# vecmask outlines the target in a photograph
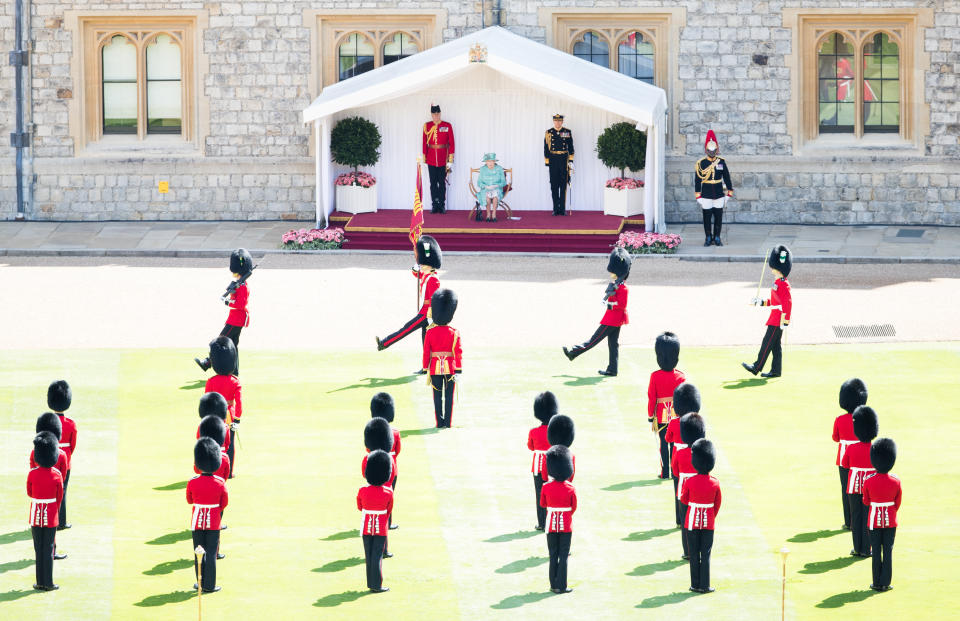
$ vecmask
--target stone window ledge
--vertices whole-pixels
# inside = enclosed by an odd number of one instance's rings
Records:
[[[141,141],[134,135],[104,135],[98,141],[89,143],[78,157],[101,158],[135,158],[140,159],[195,158],[203,156],[192,143],[186,142],[178,135],[151,135]]]
[[[844,134],[822,134],[816,138],[805,143],[797,153],[798,156],[809,156],[824,155],[861,157],[867,155],[875,157],[900,157],[918,155],[923,155],[922,149],[918,148],[916,144],[895,134],[866,134],[859,138]]]

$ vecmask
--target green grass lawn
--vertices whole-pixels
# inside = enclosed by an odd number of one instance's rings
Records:
[[[725,497],[717,526],[711,573],[716,594],[694,597],[673,520],[672,485],[656,480],[656,448],[645,417],[645,385],[655,364],[652,350],[624,349],[620,377],[605,380],[594,374],[606,354],[597,350],[570,364],[557,349],[468,349],[452,430],[436,433],[425,379],[406,375],[417,363],[415,346],[405,343],[387,352],[245,353],[242,358],[245,413],[221,546],[227,558],[217,564],[222,593],[203,597],[204,619],[331,618],[458,619],[674,618],[779,618],[781,595],[779,548],[788,545],[787,617],[796,619],[875,618],[957,617],[960,607],[946,580],[960,554],[960,502],[947,452],[958,432],[956,370],[960,365],[960,346],[951,345],[786,346],[785,377],[767,382],[747,376],[738,365],[755,351],[735,348],[684,349],[679,366],[702,391],[709,436],[720,450],[716,470]],[[5,619],[190,619],[197,612],[186,496],[202,378],[187,351],[88,351],[7,352],[0,361],[0,614]],[[850,558],[850,534],[839,530],[842,520],[831,430],[840,382],[856,374],[867,382],[882,434],[895,438],[901,454],[894,471],[904,483],[904,500],[894,552],[893,592],[870,592],[870,561]],[[67,506],[73,529],[58,534],[58,547],[70,557],[54,566],[58,593],[35,593],[24,481],[34,421],[44,408],[46,384],[62,376],[72,383],[79,436]],[[556,596],[548,591],[546,542],[536,531],[526,432],[533,424],[532,399],[542,389],[552,389],[577,425],[577,510],[569,572],[572,595]],[[391,549],[397,556],[384,561],[386,595],[366,592],[356,496],[369,398],[380,389],[394,394],[403,441]]]

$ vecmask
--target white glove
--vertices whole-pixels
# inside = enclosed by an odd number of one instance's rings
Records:
[[[568,169],[572,174],[574,171],[574,165],[571,161],[569,164],[568,162]]]
[[[761,306],[763,301],[761,298],[755,297],[753,299],[752,297],[750,304],[754,306]]]
[[[453,173],[452,172],[452,163],[447,163],[446,166],[447,174]]]

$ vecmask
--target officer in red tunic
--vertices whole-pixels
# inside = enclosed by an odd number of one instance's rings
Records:
[[[575,437],[575,427],[574,422],[570,416],[562,414],[556,414],[551,418],[547,428],[547,440],[551,447],[560,445],[570,449]],[[566,479],[572,483],[575,476],[576,468],[576,456],[571,452],[571,464],[572,470],[570,476]],[[545,483],[550,480],[548,470],[542,469],[542,479]]]
[[[456,374],[462,373],[462,343],[459,331],[448,325],[452,320],[458,304],[457,293],[448,289],[440,289],[433,294],[431,305],[431,315],[433,323],[427,331],[423,346],[422,367],[429,375],[433,398],[437,428],[451,428]]]
[[[791,253],[786,246],[780,245],[772,250],[768,258],[768,264],[776,279],[771,290],[770,298],[764,300],[756,297],[752,301],[752,305],[770,307],[771,311],[766,323],[767,329],[758,353],[757,359],[753,364],[741,363],[748,372],[754,375],[762,371],[768,355],[772,353],[772,362],[770,372],[761,374],[762,377],[771,378],[780,377],[782,372],[782,360],[781,339],[783,331],[789,324],[792,314],[792,299],[790,286],[786,279],[791,271],[792,263]]]
[[[862,498],[864,481],[875,473],[870,457],[871,443],[878,434],[878,419],[874,410],[868,406],[859,406],[852,414],[854,432],[859,441],[849,446],[841,461],[841,466],[849,469],[847,493],[849,498],[853,546],[851,556],[869,557],[871,544],[869,536],[867,515]]]
[[[433,294],[439,289],[440,284],[437,272],[440,268],[442,263],[441,249],[438,243],[432,236],[423,235],[418,238],[415,248],[417,265],[412,272],[414,276],[418,278],[418,292],[420,307],[415,317],[398,330],[384,338],[376,337],[378,351],[385,349],[412,333],[416,329],[420,328],[422,340],[425,338],[426,330],[429,323],[428,315]]]
[[[238,435],[238,428],[242,415],[242,388],[237,376],[233,375],[232,371],[236,366],[237,353],[233,342],[227,337],[221,336],[210,343],[210,359],[216,375],[208,379],[205,386],[205,392],[216,392],[222,395],[228,404],[228,418],[226,422],[234,433],[231,435]],[[231,441],[227,449],[231,465],[230,478],[234,477],[232,469],[236,464],[235,451],[235,442]]]
[[[549,556],[549,574],[551,591],[555,593],[568,593],[572,591],[567,585],[567,566],[572,536],[572,518],[577,508],[577,497],[575,488],[568,480],[573,474],[573,462],[569,449],[562,445],[555,445],[546,452],[546,465],[551,481],[542,486],[540,504],[547,511],[547,521],[546,534]]]
[[[543,475],[546,470],[545,463],[545,455],[550,446],[547,434],[549,421],[558,411],[558,404],[555,396],[550,390],[539,394],[535,399],[533,408],[535,418],[540,421],[540,425],[531,429],[528,434],[527,447],[533,454],[531,469],[534,481],[537,518],[536,530],[545,530],[546,511],[540,504],[539,500],[544,479]]]
[[[689,544],[691,585],[689,590],[698,593],[709,593],[715,590],[710,584],[710,559],[714,537],[715,519],[721,507],[721,492],[718,480],[710,475],[716,461],[716,454],[713,444],[708,440],[700,438],[691,447],[691,463],[697,473],[685,481],[681,495],[681,500],[687,507],[685,526]]]
[[[607,370],[598,370],[599,374],[605,376],[616,376],[618,372],[619,340],[620,327],[629,323],[627,311],[628,289],[625,282],[629,275],[632,260],[630,256],[623,248],[617,247],[611,253],[608,263],[607,270],[610,274],[611,283],[607,286],[603,299],[607,309],[600,323],[599,327],[587,342],[570,348],[563,347],[563,353],[571,361],[595,346],[604,339],[607,339],[609,356]]]
[[[869,588],[878,591],[887,591],[891,589],[892,569],[892,553],[897,525],[897,514],[902,500],[901,482],[896,476],[889,474],[896,460],[896,446],[893,440],[888,438],[880,438],[872,444],[870,454],[871,462],[877,473],[863,482],[863,505],[868,508],[868,524],[873,560],[873,582]]]
[[[676,500],[678,507],[677,512],[682,516],[686,516],[688,508],[686,502],[682,500],[682,493],[685,482],[696,474],[691,459],[691,448],[694,442],[705,437],[705,424],[703,418],[697,413],[691,413],[683,416],[680,420],[680,432],[683,443],[689,446],[675,452],[671,466],[673,472],[677,473],[678,483]],[[689,535],[687,526],[684,522],[681,527],[683,559],[689,559]]]
[[[668,425],[673,416],[673,397],[676,387],[685,381],[684,373],[676,369],[678,362],[680,346],[677,336],[671,332],[664,332],[658,336],[655,342],[655,353],[660,370],[651,373],[648,388],[648,420],[659,439],[660,480],[670,478],[669,469],[671,458],[671,446],[666,437]]]
[[[60,471],[54,468],[58,458],[58,441],[53,433],[44,430],[35,436],[33,454],[38,466],[31,469],[28,475],[26,485],[27,494],[31,501],[29,520],[35,553],[35,566],[36,582],[33,586],[34,590],[51,591],[59,588],[53,581],[53,566],[56,547],[55,540],[58,523],[59,505],[63,499],[64,485]]]
[[[683,416],[692,413],[699,413],[701,406],[701,398],[698,389],[692,383],[682,383],[675,389],[673,399],[673,408],[674,416],[670,421],[664,438],[671,446],[670,450],[671,466],[673,463],[674,457],[679,450],[688,448],[688,444],[682,441],[680,430],[680,421]],[[679,499],[680,492],[678,472],[672,469],[676,526],[682,528],[683,516]]]
[[[62,433],[59,442],[60,447],[67,455],[67,470],[63,475],[63,498],[59,505],[59,514],[57,530],[69,529],[73,526],[67,522],[66,509],[66,500],[73,460],[73,455],[76,448],[78,432],[76,422],[63,414],[72,405],[72,391],[68,383],[64,380],[58,380],[51,383],[48,388],[47,399],[48,406],[61,420]]]
[[[227,293],[221,298],[230,310],[228,317],[220,335],[229,338],[238,351],[240,335],[243,328],[249,326],[250,318],[248,309],[249,291],[246,283],[254,268],[252,256],[246,249],[240,248],[231,253],[230,262],[230,270],[235,280],[227,287]],[[212,361],[208,357],[204,359],[194,358],[195,362],[205,371],[209,369]],[[233,372],[234,376],[239,374],[238,358]]]
[[[357,495],[357,508],[362,512],[363,522],[361,531],[365,556],[367,588],[375,593],[387,592],[389,588],[383,586],[382,559],[387,555],[386,550],[389,518],[393,508],[393,490],[387,483],[391,479],[393,462],[391,456],[384,450],[374,450],[366,458],[365,477],[368,485],[360,488]]]
[[[431,213],[440,214],[445,213],[446,183],[447,176],[451,171],[454,159],[455,143],[452,125],[448,122],[441,120],[441,110],[439,105],[433,104],[430,109],[431,115],[431,121],[426,122],[423,127],[422,150],[423,156],[428,168],[432,204]]]
[[[202,570],[194,589],[201,587],[204,593],[220,591],[221,587],[216,584],[216,552],[219,548],[220,530],[220,522],[222,514],[228,504],[228,495],[224,480],[214,474],[221,466],[221,450],[215,441],[207,436],[197,440],[194,450],[195,467],[202,473],[188,481],[186,492],[186,502],[192,506],[191,526],[193,547],[202,546],[205,552],[202,558]],[[195,575],[198,570],[195,556]]]
[[[849,471],[840,464],[849,446],[859,441],[853,431],[852,412],[858,407],[866,404],[868,393],[864,382],[858,378],[851,378],[842,384],[839,395],[839,404],[845,413],[837,416],[834,422],[832,435],[833,441],[838,443],[838,450],[836,459],[841,485],[841,496],[843,507],[843,529],[850,530],[850,506],[847,492],[847,488]]]

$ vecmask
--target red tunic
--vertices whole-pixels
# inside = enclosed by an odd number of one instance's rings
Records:
[[[357,496],[357,507],[362,513],[363,520],[362,535],[386,536],[388,532],[389,517],[392,512],[393,504],[393,490],[387,486],[379,486],[367,485],[359,489]]]
[[[188,482],[186,490],[186,501],[193,506],[190,530],[219,530],[222,512],[228,504],[228,495],[224,480],[220,477],[213,475],[202,474],[193,478]]]
[[[249,299],[249,292],[246,282],[238,287],[229,297],[229,307],[230,311],[226,323],[233,326],[248,327],[250,321],[249,312],[247,308]]]
[[[206,381],[205,392],[217,392],[223,396],[228,404],[228,417],[226,423],[229,425],[234,419],[239,420],[242,415],[241,385],[238,378],[233,375],[214,375]]]
[[[229,448],[231,439],[231,432],[228,424],[226,427],[226,433],[224,442],[222,446],[222,450],[226,452]],[[200,431],[199,426],[197,432],[196,436],[198,440],[200,437]]]
[[[900,479],[893,475],[878,473],[865,480],[862,487],[863,496],[862,500],[864,505],[870,507],[868,520],[868,527],[872,530],[876,528],[894,528],[898,526],[896,515],[901,503],[902,495]]]
[[[648,388],[648,421],[656,420],[658,425],[665,425],[674,417],[672,403],[674,389],[685,381],[685,375],[680,371],[675,369],[671,371],[659,370],[651,373]]]
[[[875,472],[870,459],[870,454],[871,442],[857,442],[848,448],[841,462],[841,466],[850,469],[848,479],[847,494],[861,494],[863,483],[869,475]]]
[[[62,476],[65,476],[68,470],[69,466],[68,467],[69,459],[64,450],[60,449],[59,452],[57,461],[54,468],[60,472]],[[38,468],[38,464],[36,463],[33,450],[31,450],[29,461],[30,469]]]
[[[431,375],[446,375],[451,374],[462,369],[462,349],[459,331],[449,326],[441,326],[433,324],[428,328],[423,345],[423,368]]]
[[[49,528],[59,526],[58,518],[59,508],[63,498],[63,475],[54,468],[38,468],[29,470],[26,485],[27,494],[31,499],[31,504],[29,518],[30,526],[44,527]]]
[[[838,450],[836,460],[836,465],[841,466],[842,459],[848,447],[853,444],[859,442],[854,432],[851,413],[844,413],[837,417],[834,422],[832,436],[833,441],[838,443]]]
[[[792,298],[789,284],[785,279],[781,278],[775,281],[772,287],[770,297],[763,305],[772,307],[766,325],[780,327],[789,323],[791,318],[792,306]]]
[[[547,527],[546,532],[550,533],[557,532],[572,532],[572,517],[577,508],[577,498],[574,486],[568,481],[551,481],[542,486],[539,505],[547,509]]]
[[[617,288],[613,296],[607,298],[608,309],[601,320],[600,324],[609,326],[618,327],[628,324],[629,320],[627,311],[628,289],[625,283],[621,283]]]
[[[439,279],[435,271],[424,272],[426,271],[413,270],[413,275],[418,278],[418,292],[420,304],[420,309],[417,313],[426,317],[431,304],[432,296],[440,287]]]
[[[671,472],[675,473],[678,478],[677,494],[677,498],[683,502],[681,496],[684,484],[684,482],[697,475],[697,471],[693,468],[691,459],[692,455],[690,446],[675,450],[671,462]]]
[[[397,470],[397,463],[395,457],[391,454],[392,466],[391,477],[388,482],[389,487],[393,488],[392,487],[398,473]],[[361,471],[362,476],[365,477],[366,468],[369,455],[364,455],[362,462]]]
[[[709,474],[696,474],[687,480],[683,485],[680,498],[680,502],[688,506],[684,526],[687,530],[700,529],[713,530],[716,516],[719,512],[721,505],[721,492],[718,480]]]
[[[229,477],[230,469],[230,462],[228,454],[226,453],[225,449],[221,449],[221,464],[217,471],[213,473],[215,476],[219,477],[225,481]],[[195,473],[200,474],[199,470],[194,464],[194,469]]]
[[[687,448],[687,445],[682,442],[680,431],[679,417],[674,417],[669,423],[665,435],[665,442],[672,443],[675,451],[680,449]]]
[[[529,450],[533,451],[533,457],[531,469],[532,474],[536,475],[546,471],[545,458],[545,453],[551,447],[547,438],[547,433],[548,425],[544,424],[532,429],[528,432],[528,440],[527,445]]]
[[[544,457],[543,466],[541,472],[541,476],[543,481],[553,481],[553,478],[549,476],[548,471],[546,465],[546,460]],[[575,477],[576,467],[576,456],[573,454],[571,454],[573,469],[573,471],[570,477],[567,481],[572,483]]]
[[[455,149],[454,134],[451,123],[444,121],[435,124],[432,120],[426,122],[423,127],[422,151],[425,160],[428,165],[437,167],[444,166],[453,160]]]
[[[59,447],[67,453],[68,461],[68,469],[72,468],[72,456],[75,450],[77,441],[77,428],[76,424],[71,418],[67,417],[61,413],[57,413],[61,420],[62,430]]]

